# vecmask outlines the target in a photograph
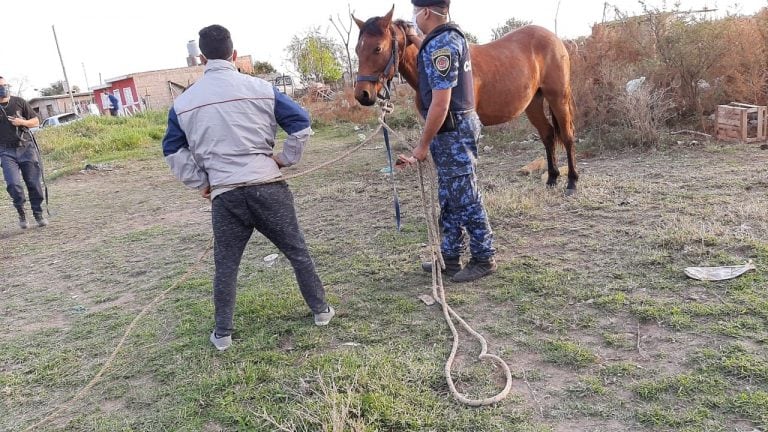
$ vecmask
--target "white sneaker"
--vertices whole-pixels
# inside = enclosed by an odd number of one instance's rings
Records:
[[[333,307],[329,305],[325,312],[314,314],[314,321],[317,326],[324,326],[328,324],[335,315],[335,311]]]
[[[210,341],[215,347],[218,351],[223,351],[227,349],[231,346],[232,340],[231,336],[222,336],[220,337],[215,334],[215,331],[213,331],[210,336]]]

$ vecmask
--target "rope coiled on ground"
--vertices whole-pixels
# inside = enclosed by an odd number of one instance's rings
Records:
[[[444,371],[449,388],[454,398],[461,403],[472,407],[486,406],[499,402],[507,397],[511,390],[512,382],[511,370],[505,361],[498,356],[487,353],[487,342],[483,336],[472,328],[464,319],[447,304],[441,269],[445,266],[440,247],[440,233],[439,229],[436,196],[433,186],[436,182],[432,161],[418,162],[420,186],[425,217],[427,223],[430,254],[432,265],[432,296],[442,307],[443,314],[453,336],[452,349],[444,367]],[[453,319],[459,322],[463,328],[481,343],[481,351],[477,358],[481,361],[491,361],[502,367],[505,374],[506,384],[502,391],[491,397],[480,399],[471,399],[460,393],[456,388],[451,372],[460,341],[458,332],[454,324]]]

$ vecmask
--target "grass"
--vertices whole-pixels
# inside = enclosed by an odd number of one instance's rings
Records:
[[[768,394],[764,391],[757,391],[751,392],[749,391],[740,393],[729,402],[729,409],[738,414],[743,415],[749,418],[759,427],[764,429],[768,427]]]
[[[547,341],[544,345],[544,357],[546,361],[559,365],[571,366],[579,368],[595,363],[596,357],[590,350],[575,343],[569,341],[559,340],[554,341]]]
[[[164,135],[168,115],[162,112],[151,111],[128,117],[87,117],[80,121],[70,123],[61,127],[42,130],[36,138],[46,159],[49,180],[54,180],[59,177],[82,170],[88,164],[98,164],[123,160],[144,159],[157,156],[160,149],[159,142]]]
[[[704,394],[722,394],[727,387],[727,383],[723,379],[716,375],[690,375],[683,374],[654,380],[647,380],[641,381],[633,386],[633,391],[641,398],[645,400],[655,400],[660,398],[664,395],[668,395],[672,394],[679,398],[685,399]]]
[[[290,182],[303,231],[337,316],[328,328],[316,328],[295,284],[292,269],[282,256],[269,268],[262,257],[278,251],[267,240],[255,234],[245,252],[239,278],[233,349],[220,354],[206,340],[212,325],[210,257],[140,321],[100,382],[39,430],[100,431],[190,430],[199,431],[506,431],[605,430],[692,431],[749,430],[768,427],[768,350],[768,302],[765,297],[768,246],[764,174],[751,146],[734,145],[605,154],[583,161],[579,196],[564,200],[561,189],[546,190],[540,178],[511,174],[541,154],[541,143],[528,140],[529,129],[517,124],[487,130],[478,170],[495,235],[499,266],[498,274],[473,284],[447,284],[448,303],[488,339],[489,351],[507,359],[515,378],[511,396],[496,406],[477,409],[458,405],[450,396],[442,368],[451,348],[450,335],[438,306],[426,307],[416,296],[431,292],[430,279],[417,268],[426,251],[416,173],[407,170],[396,174],[403,215],[403,231],[394,230],[390,179],[379,171],[387,162],[379,140],[340,164]],[[188,271],[208,242],[210,217],[206,202],[171,178],[159,152],[165,114],[153,112],[139,117],[90,119],[40,133],[52,177],[56,216],[44,231],[0,227],[4,264],[0,324],[13,330],[0,336],[0,413],[0,430],[23,430],[69,402],[102,368],[135,315]],[[478,345],[464,332],[453,375],[459,390],[471,396],[491,396],[504,385],[500,371],[477,360]],[[319,164],[357,143],[370,124],[325,123],[313,137],[302,165],[286,173],[295,173]],[[681,272],[686,266],[739,264],[751,258],[758,270],[731,281],[710,283],[688,280]],[[79,173],[85,164],[110,164],[115,170]],[[3,207],[0,220],[12,220],[12,213]]]

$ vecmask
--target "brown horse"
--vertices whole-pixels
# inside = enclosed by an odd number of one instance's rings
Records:
[[[570,84],[570,62],[568,53],[562,41],[552,32],[537,26],[526,26],[507,34],[499,39],[483,45],[469,44],[474,83],[476,110],[483,125],[494,125],[509,121],[524,112],[538,131],[545,147],[548,165],[548,187],[555,187],[559,173],[556,163],[555,142],[561,143],[567,152],[568,164],[568,177],[567,194],[575,194],[578,177],[575,160],[572,94]],[[355,87],[355,97],[361,105],[372,106],[383,90],[385,83],[393,78],[398,71],[418,94],[417,48],[405,38],[405,22],[392,20],[394,6],[386,16],[371,18],[364,22],[353,17],[360,30],[356,51],[359,61],[358,78]],[[552,123],[547,118],[544,107],[545,99],[549,105]]]

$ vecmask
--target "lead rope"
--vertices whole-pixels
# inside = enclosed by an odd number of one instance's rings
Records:
[[[379,126],[382,130],[384,138],[388,162],[389,175],[393,193],[393,205],[395,213],[395,218],[397,230],[399,233],[401,230],[401,212],[399,198],[395,178],[392,148],[390,141],[388,130],[386,126],[386,115],[392,112],[395,106],[388,100],[380,102],[382,114],[379,120],[380,125]],[[386,86],[388,89],[389,85]]]
[[[105,363],[96,375],[77,393],[69,400],[56,408],[43,419],[31,426],[25,429],[26,432],[36,431],[42,426],[58,416],[69,408],[95,386],[95,385],[112,365],[117,356],[118,352],[122,349],[129,335],[137,325],[140,319],[144,317],[151,308],[162,302],[165,296],[184,282],[197,268],[209,253],[213,246],[213,238],[211,238],[206,247],[196,260],[179,279],[168,288],[161,293],[141,310],[139,314],[132,320],[119,342]]]
[[[25,429],[25,432],[31,432],[36,431],[41,427],[59,416],[79,400],[99,382],[104,375],[111,367],[119,352],[123,347],[128,337],[137,325],[139,320],[147,314],[149,310],[161,303],[168,294],[182,284],[198,267],[213,248],[214,241],[212,236],[206,247],[197,259],[177,281],[146,305],[131,322],[117,345],[97,374],[79,391],[69,400],[57,407],[43,419]],[[361,143],[334,159],[302,172],[257,183],[224,185],[218,187],[236,187],[241,186],[272,183],[300,177],[314,172],[345,159],[371,141],[384,126],[384,117],[386,113],[383,109],[378,121],[380,125]]]
[[[446,302],[441,273],[438,269],[445,265],[439,248],[439,234],[437,230],[437,215],[435,211],[434,193],[429,194],[432,198],[428,206],[423,170],[423,164],[419,163],[422,200],[428,225],[428,231],[432,250],[433,268],[432,276],[433,282],[433,297],[443,306],[443,314],[453,334],[453,347],[445,366],[445,372],[452,395],[460,402],[470,406],[483,406],[499,402],[509,394],[511,387],[511,373],[506,363],[498,357],[487,353],[487,343],[483,336],[473,330]],[[503,391],[493,397],[480,400],[467,399],[457,391],[450,373],[459,342],[458,333],[451,319],[451,315],[455,317],[469,333],[479,339],[482,348],[479,359],[491,359],[502,365],[505,371],[507,383]],[[112,365],[122,347],[140,319],[148,313],[150,309],[161,303],[168,294],[182,284],[202,262],[214,246],[212,237],[198,258],[178,280],[144,307],[128,326],[123,336],[98,373],[72,398],[56,408],[40,421],[26,428],[25,432],[35,431],[65,411],[92,389]],[[384,120],[387,112],[382,108],[382,113],[378,119],[379,125],[366,139],[334,160],[329,161],[303,172],[262,182],[263,184],[286,180],[309,174],[346,158],[370,142],[383,127],[403,141],[402,137],[389,127]],[[436,291],[439,286],[439,296]],[[433,180],[430,184],[436,184]]]
[[[419,182],[425,219],[427,224],[429,245],[432,264],[432,296],[442,307],[443,314],[453,336],[453,342],[451,352],[446,361],[444,371],[449,388],[453,397],[462,404],[475,407],[491,405],[499,402],[507,397],[511,391],[512,381],[511,370],[505,361],[496,355],[487,353],[487,342],[483,336],[472,328],[464,319],[447,304],[441,269],[445,266],[440,247],[440,235],[438,219],[435,185],[437,184],[435,173],[431,162],[418,162]],[[456,388],[451,372],[460,341],[458,332],[452,320],[456,319],[466,331],[481,343],[481,351],[477,358],[481,361],[492,361],[501,367],[504,371],[506,383],[502,391],[491,397],[480,399],[470,399],[459,392]],[[398,134],[382,121],[380,125],[402,139]]]

